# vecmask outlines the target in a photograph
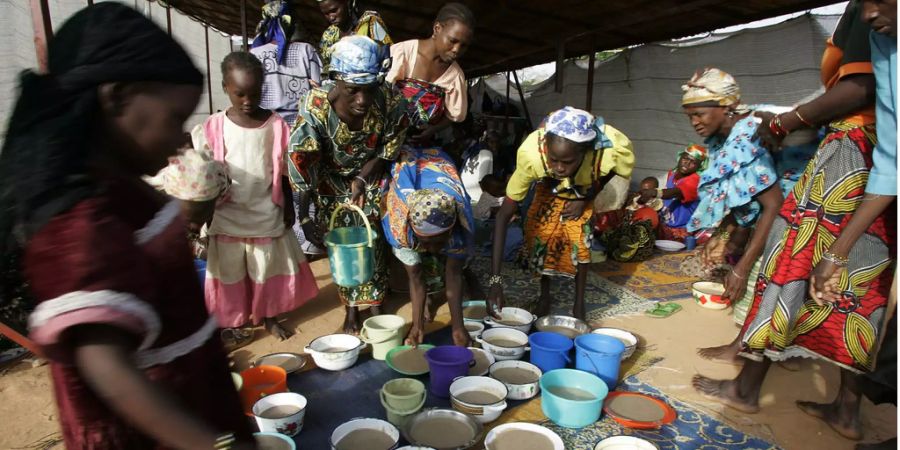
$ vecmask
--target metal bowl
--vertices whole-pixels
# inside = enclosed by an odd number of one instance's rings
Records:
[[[269,365],[283,368],[288,374],[296,372],[302,369],[306,364],[306,359],[303,355],[287,352],[282,352],[278,353],[273,353],[262,356],[255,361],[254,366]]]
[[[535,324],[538,331],[548,331],[563,334],[572,339],[578,336],[585,334],[590,333],[591,329],[587,323],[579,319],[573,317],[560,315],[550,315],[539,318]],[[563,330],[569,333],[561,332]]]
[[[483,425],[477,421],[474,417],[452,409],[427,409],[417,414],[410,419],[402,431],[403,437],[409,442],[414,445],[427,446],[431,446],[439,450],[463,450],[474,446],[481,438],[484,432]],[[472,437],[470,441],[462,445],[455,447],[436,447],[427,442],[423,442],[413,439],[413,435],[412,430],[424,422],[438,418],[454,420],[464,424],[470,428]]]

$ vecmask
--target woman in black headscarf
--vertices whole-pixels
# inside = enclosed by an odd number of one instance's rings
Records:
[[[208,316],[187,244],[178,205],[161,196],[139,178],[163,168],[182,140],[183,125],[199,101],[203,77],[180,46],[149,20],[133,10],[115,3],[102,3],[81,10],[66,22],[49,45],[49,73],[25,72],[0,159],[0,254],[15,256],[2,261],[4,298],[17,288],[7,281],[23,280],[35,307],[29,316],[30,337],[49,360],[64,439],[67,449],[252,448],[254,444],[218,340],[209,339],[217,327]]]

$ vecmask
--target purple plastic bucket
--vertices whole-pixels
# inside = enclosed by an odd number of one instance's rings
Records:
[[[439,397],[446,398],[450,397],[449,388],[451,383],[457,378],[467,375],[470,367],[474,362],[474,356],[471,350],[465,347],[449,346],[437,346],[425,352],[424,356],[429,365],[430,373],[430,385],[429,390],[435,395]]]

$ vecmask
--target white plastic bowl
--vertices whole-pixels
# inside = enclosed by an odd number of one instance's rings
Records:
[[[602,440],[595,446],[594,450],[658,450],[658,447],[654,444],[643,439],[629,436],[615,436]]]
[[[476,376],[468,376],[459,378],[452,383],[449,388],[452,407],[458,411],[468,414],[476,418],[480,423],[484,424],[492,422],[498,418],[506,408],[507,404],[505,400],[508,394],[507,387],[502,383],[490,377]],[[466,402],[459,399],[458,395],[472,391],[480,391],[489,392],[502,400],[488,404],[479,404]]]
[[[512,307],[505,307],[500,310],[500,315],[503,321],[510,320],[521,323],[520,325],[510,325],[501,323],[489,315],[485,317],[484,322],[487,325],[493,328],[512,328],[527,334],[530,330],[537,317],[530,312],[524,309]]]
[[[528,336],[523,332],[513,328],[493,328],[484,331],[481,336],[477,340],[482,346],[486,350],[492,354],[497,361],[508,360],[516,360],[521,359],[525,352],[529,350],[528,341]],[[487,341],[495,337],[509,340],[517,343],[520,345],[507,347],[493,344]]]
[[[628,331],[616,328],[604,327],[606,328],[598,328],[592,331],[592,334],[604,335],[616,338],[622,342],[625,346],[625,350],[620,359],[624,361],[624,360],[632,356],[636,349],[638,341],[637,337]]]
[[[482,370],[475,371],[476,366],[471,366],[468,375],[471,376],[484,376],[488,374],[491,365],[493,365],[496,361],[493,355],[488,351],[480,348],[472,347],[468,347],[473,353],[477,362],[479,355],[486,359],[488,363]]]
[[[357,361],[360,350],[367,345],[357,337],[347,334],[333,334],[319,337],[310,342],[310,344],[304,348],[304,351],[312,356],[317,366],[325,370],[338,371],[351,367]]]
[[[400,439],[400,432],[395,426],[386,421],[372,418],[356,418],[344,423],[336,428],[331,435],[330,446],[331,450],[337,450],[336,445],[345,437],[352,432],[361,429],[371,429],[383,432],[392,438],[395,443],[389,448],[393,449],[397,447]]]
[[[488,433],[484,441],[486,450],[493,450],[493,445],[496,441],[499,435],[506,431],[513,430],[523,430],[538,433],[548,438],[553,444],[554,450],[565,450],[564,442],[558,434],[547,428],[539,425],[528,423],[508,423],[496,427]]]

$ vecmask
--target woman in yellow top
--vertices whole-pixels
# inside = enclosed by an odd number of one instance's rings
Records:
[[[549,290],[550,276],[574,277],[576,282],[576,296],[572,314],[583,320],[586,315],[584,300],[587,266],[590,261],[592,204],[594,197],[614,175],[630,177],[634,162],[632,142],[623,134],[586,111],[565,107],[550,114],[539,128],[528,136],[518,150],[516,169],[509,181],[506,190],[506,197],[497,215],[494,236],[492,270],[488,300],[491,312],[503,306],[504,300],[501,272],[507,225],[531,187],[535,184],[535,193],[524,223],[525,244],[521,258],[528,269],[534,271],[541,276],[541,294],[537,314],[542,317],[550,312],[551,302]]]

